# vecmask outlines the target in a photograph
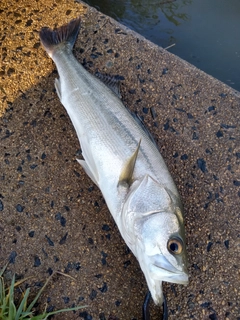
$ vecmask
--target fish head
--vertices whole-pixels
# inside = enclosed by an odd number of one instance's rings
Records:
[[[179,221],[175,214],[168,212],[160,212],[152,214],[144,219],[137,221],[135,225],[136,230],[139,236],[138,240],[137,255],[141,268],[143,271],[154,302],[158,305],[162,304],[163,300],[162,285],[162,281],[180,284],[188,284],[187,257],[184,235],[179,224]]]
[[[141,182],[134,185],[125,204],[125,213],[126,229],[131,249],[138,260],[145,277],[154,302],[158,305],[163,303],[162,281],[180,284],[188,284],[187,259],[184,226],[180,201],[171,191],[147,175]]]

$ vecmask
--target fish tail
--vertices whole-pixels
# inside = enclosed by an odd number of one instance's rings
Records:
[[[51,58],[53,54],[61,44],[61,49],[66,48],[66,50],[70,51],[71,52],[75,42],[77,38],[78,33],[80,29],[80,21],[81,21],[80,17],[70,21],[69,23],[53,30],[47,27],[43,27],[40,32],[39,36],[42,44],[45,49]]]

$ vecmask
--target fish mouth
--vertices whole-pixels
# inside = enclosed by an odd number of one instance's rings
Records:
[[[141,265],[143,271],[150,291],[155,304],[158,305],[162,305],[164,298],[162,288],[162,282],[164,281],[172,283],[187,285],[188,283],[188,274],[187,269],[185,265],[179,264],[174,265],[166,258],[162,255],[156,254],[158,255],[149,256],[147,257],[148,263]]]
[[[180,270],[173,266],[165,257],[161,256],[162,257],[158,257],[158,261],[150,264],[149,267],[149,272],[151,276],[151,278],[155,280],[159,280],[174,283],[181,284],[185,285],[188,284],[188,274],[187,270],[185,266],[182,266]]]

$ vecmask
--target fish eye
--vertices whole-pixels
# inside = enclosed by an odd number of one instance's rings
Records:
[[[183,248],[183,244],[181,239],[177,238],[173,238],[169,240],[167,246],[170,253],[175,254],[180,254],[182,252]]]

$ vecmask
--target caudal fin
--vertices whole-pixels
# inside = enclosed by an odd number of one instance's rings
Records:
[[[56,48],[61,44],[63,44],[63,47],[70,51],[72,51],[72,49],[76,40],[78,33],[80,29],[80,16],[79,18],[72,20],[67,24],[53,30],[47,27],[43,27],[40,32],[39,36],[42,44],[47,52],[50,56],[51,58]]]

